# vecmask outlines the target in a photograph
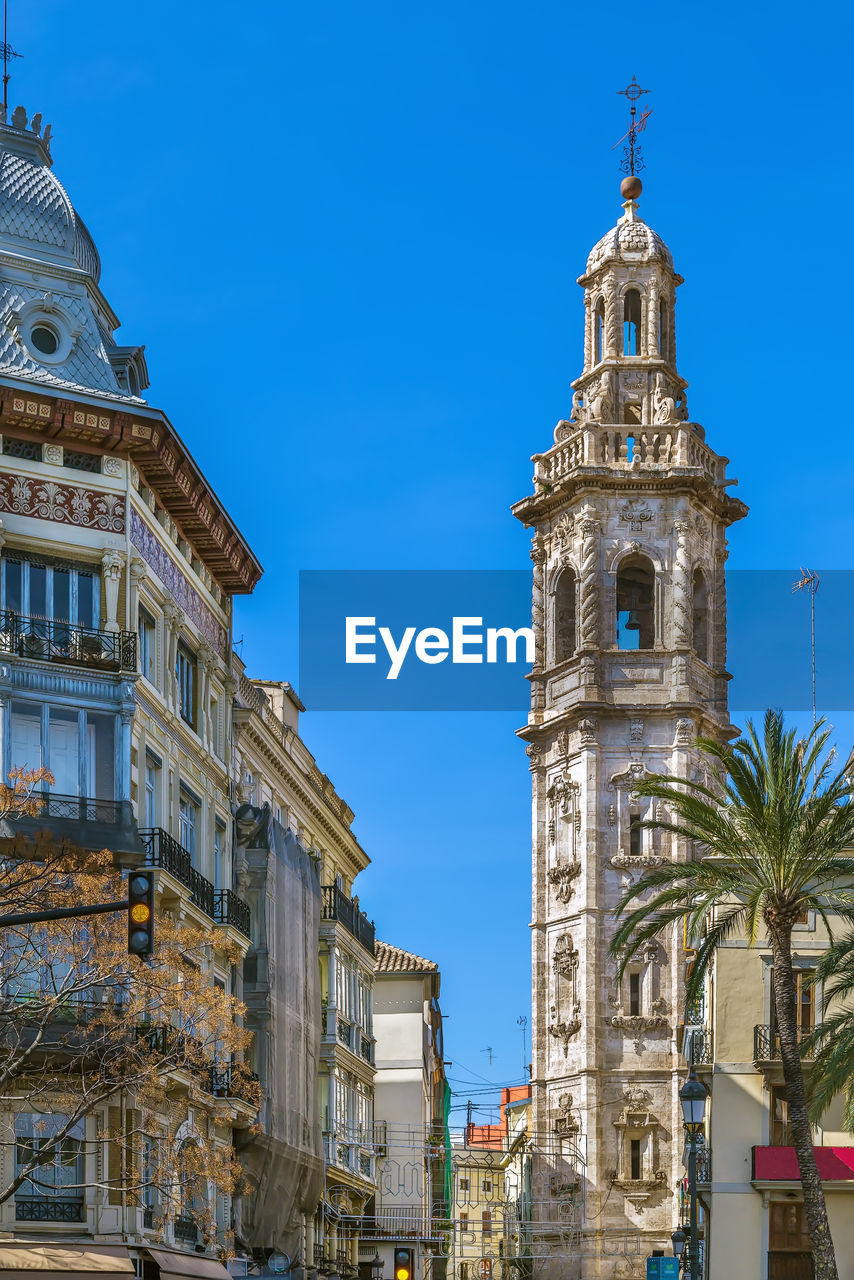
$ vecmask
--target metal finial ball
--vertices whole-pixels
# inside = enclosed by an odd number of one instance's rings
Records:
[[[634,200],[639,198],[642,192],[642,183],[640,178],[635,175],[629,175],[621,181],[620,188],[622,196],[626,199]]]

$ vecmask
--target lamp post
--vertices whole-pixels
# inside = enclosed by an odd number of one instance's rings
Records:
[[[674,1258],[681,1259],[685,1246],[686,1240],[686,1233],[680,1226],[673,1232],[671,1238]]]
[[[697,1140],[704,1126],[707,1091],[704,1085],[697,1080],[695,1071],[692,1065],[688,1079],[679,1092],[685,1130],[689,1143],[688,1170],[690,1217],[688,1267],[689,1280],[700,1280],[699,1257],[697,1182]],[[674,1251],[676,1242],[674,1232]]]
[[[383,1261],[380,1257],[377,1250],[375,1250],[375,1255],[370,1264],[372,1280],[383,1280],[383,1275],[384,1265]]]

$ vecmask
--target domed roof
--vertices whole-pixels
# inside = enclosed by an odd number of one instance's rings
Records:
[[[7,126],[0,127],[0,240],[17,242],[26,253],[26,244],[32,245],[40,257],[47,253],[60,259],[70,259],[97,282],[100,276],[100,259],[88,229],[74,209],[64,187],[49,169],[49,154],[41,139],[28,132]]]
[[[657,260],[663,263],[669,270],[673,270],[672,256],[668,248],[655,231],[631,212],[624,215],[610,231],[598,241],[589,254],[586,267],[587,274],[601,268],[605,263],[616,260],[632,262]]]

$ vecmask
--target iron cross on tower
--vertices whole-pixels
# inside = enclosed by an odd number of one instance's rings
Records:
[[[641,192],[641,184],[637,175],[644,167],[641,150],[637,142],[637,135],[645,129],[651,111],[650,107],[637,116],[637,103],[641,96],[650,91],[641,87],[633,76],[632,82],[624,89],[617,92],[626,97],[630,106],[630,125],[628,130],[612,149],[627,141],[620,166],[627,176],[622,185],[625,189],[622,193],[629,198],[635,198]]]

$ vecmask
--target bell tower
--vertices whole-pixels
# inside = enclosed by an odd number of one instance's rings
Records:
[[[680,281],[667,246],[637,212],[641,182],[633,175],[623,182],[623,216],[590,252],[584,274],[584,370],[574,383],[571,417],[556,424],[553,446],[534,456],[533,493],[514,506],[514,513],[533,533],[533,624],[536,636],[530,715],[523,730],[533,787],[532,1035],[533,1136],[541,1167],[532,1209],[533,1272],[547,1280],[613,1280],[644,1275],[645,1258],[655,1249],[670,1251],[670,1235],[678,1221],[683,1142],[678,1090],[687,1068],[677,1046],[684,1015],[685,947],[676,933],[647,948],[618,984],[609,950],[616,906],[625,887],[645,869],[688,854],[678,841],[643,827],[651,803],[634,795],[635,782],[653,772],[688,776],[700,766],[694,738],[732,736],[727,707],[725,575],[726,530],[748,510],[727,491],[726,460],[706,445],[704,429],[688,417],[685,382],[676,367],[675,297]]]

